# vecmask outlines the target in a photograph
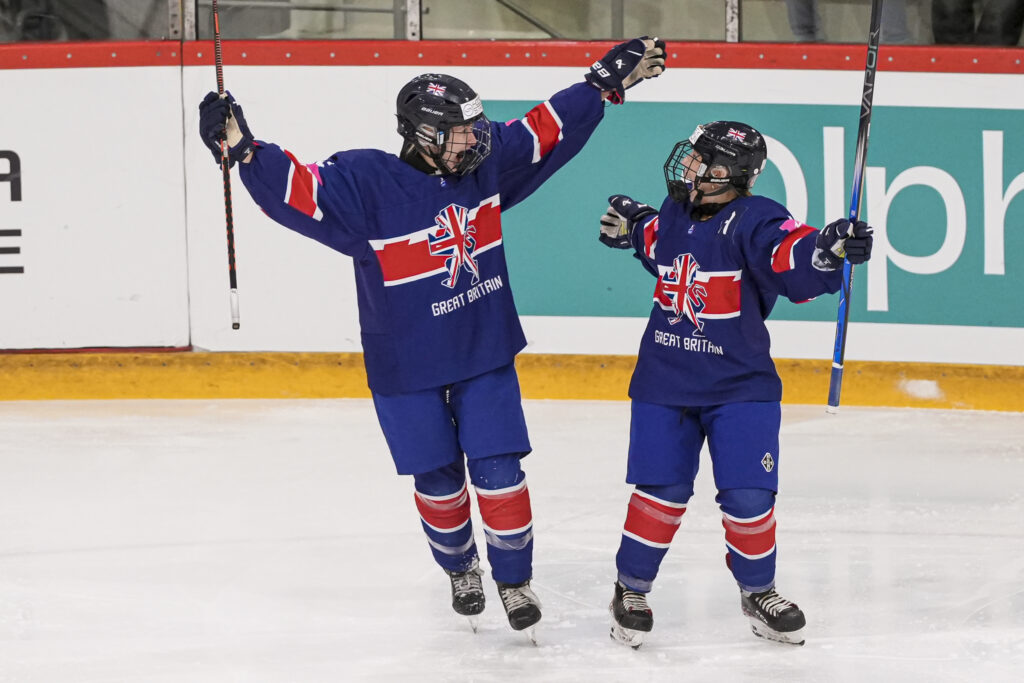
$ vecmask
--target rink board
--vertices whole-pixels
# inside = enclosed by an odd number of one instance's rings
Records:
[[[270,222],[249,200],[235,172],[233,205],[242,327],[230,329],[224,201],[219,171],[197,135],[196,103],[214,85],[210,43],[0,45],[0,86],[13,96],[0,113],[0,213],[0,350],[175,349],[255,354],[288,365],[302,354],[353,354],[361,352],[351,260]],[[627,255],[602,248],[593,236],[608,193],[629,192],[655,203],[665,194],[660,166],[670,147],[705,118],[746,118],[766,130],[772,158],[757,190],[789,205],[795,216],[815,224],[845,213],[862,77],[863,47],[687,44],[670,45],[670,71],[630,92],[626,106],[610,107],[590,146],[530,200],[506,214],[503,237],[530,354],[545,358],[536,386],[573,387],[575,397],[589,396],[594,378],[575,383],[554,371],[563,356],[633,356],[650,306],[653,281]],[[1024,105],[1024,67],[1016,51],[883,47],[862,214],[877,227],[875,259],[856,270],[846,357],[850,362],[887,363],[888,375],[931,364],[930,382],[950,364],[980,367],[978,377],[1024,365],[1024,311],[1015,293],[1024,290],[1024,273],[1010,255],[1024,251],[1024,141],[1017,120]],[[575,80],[608,46],[594,43],[274,43],[226,43],[225,76],[257,136],[285,144],[306,162],[352,147],[396,148],[392,97],[408,77],[428,71],[450,71],[477,85],[493,118],[511,119]],[[774,357],[828,364],[834,335],[835,296],[804,304],[779,303],[770,322]],[[4,396],[55,395],[62,383],[50,373]],[[790,385],[787,398],[817,393],[814,373]],[[629,371],[622,372],[599,397],[621,396]],[[363,379],[351,379],[337,395],[364,395]],[[956,403],[952,390],[915,389]],[[255,395],[281,395],[255,379]],[[853,402],[856,383],[848,377],[843,400]],[[136,355],[124,353],[106,365],[114,369]],[[153,395],[173,394],[180,378]]]

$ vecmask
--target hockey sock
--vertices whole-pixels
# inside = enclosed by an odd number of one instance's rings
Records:
[[[776,551],[774,507],[775,492],[765,489],[729,489],[720,491],[716,499],[722,509],[727,551],[726,561],[733,575],[743,590],[755,593],[770,589],[774,586],[776,564]]]
[[[686,503],[692,495],[692,484],[668,486],[637,486],[630,499],[619,549],[616,556],[616,564],[619,580],[629,589],[640,592],[649,592],[664,558],[686,510]]]
[[[435,560],[441,567],[450,571],[466,571],[477,556],[470,516],[470,501],[462,462],[426,473],[415,475],[415,499],[422,525]]]
[[[495,582],[515,584],[529,580],[532,575],[532,562],[533,538],[531,505],[525,476],[520,467],[518,454],[511,454],[469,461],[470,476],[475,486],[478,504],[487,542],[487,553]]]

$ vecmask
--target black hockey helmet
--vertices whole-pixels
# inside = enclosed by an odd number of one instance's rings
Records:
[[[490,153],[490,122],[484,114],[482,104],[476,92],[460,79],[444,74],[423,74],[411,80],[399,92],[396,105],[399,133],[413,149],[428,156],[443,173],[468,174],[477,168]],[[465,142],[470,134],[464,131],[452,133],[453,128],[466,126],[472,124],[471,132],[475,141],[467,149],[452,151],[451,145],[461,134]]]
[[[750,191],[763,169],[767,158],[767,148],[763,136],[755,129],[747,124],[731,121],[716,121],[699,125],[689,139],[677,143],[664,166],[664,171],[670,197],[679,203],[688,200],[690,191],[701,183],[713,183],[722,185],[721,189],[711,193],[699,193],[695,204],[699,204],[702,197],[720,194],[732,186],[742,191]],[[723,177],[714,177],[711,170],[721,166],[726,170]]]

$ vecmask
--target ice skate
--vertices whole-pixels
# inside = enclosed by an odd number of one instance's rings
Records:
[[[610,633],[611,638],[637,650],[642,645],[646,634],[652,630],[653,624],[653,614],[646,600],[646,594],[634,591],[624,586],[621,582],[616,581],[613,599],[610,604],[609,609],[613,617],[613,622]]]
[[[479,562],[475,558],[469,570],[458,572],[446,570],[451,582],[452,606],[455,612],[461,615],[466,616],[472,629],[476,633],[479,617],[485,606],[485,596],[482,583],[482,571],[479,567]]]
[[[497,582],[498,591],[510,623],[513,630],[524,632],[535,646],[537,643],[535,632],[535,625],[541,620],[541,603],[530,587],[530,580],[516,584],[510,584]]]
[[[773,589],[758,593],[741,592],[741,605],[743,613],[748,617],[754,634],[763,638],[789,644],[803,645],[805,641],[803,631],[806,622],[804,614],[797,605],[783,598]]]

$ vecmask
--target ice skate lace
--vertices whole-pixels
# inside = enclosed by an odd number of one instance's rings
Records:
[[[454,592],[456,596],[463,596],[467,594],[482,592],[482,585],[480,575],[474,570],[470,570],[466,572],[457,574],[451,574],[451,580]]]
[[[532,602],[528,595],[518,588],[512,587],[500,588],[500,595],[507,612],[510,612],[521,607],[532,604]]]
[[[622,602],[625,610],[631,612],[638,611],[643,612],[650,611],[647,603],[645,594],[636,592],[625,588],[622,593]]]
[[[793,603],[783,598],[773,589],[755,599],[760,608],[774,617],[778,617],[782,612],[795,607]]]

